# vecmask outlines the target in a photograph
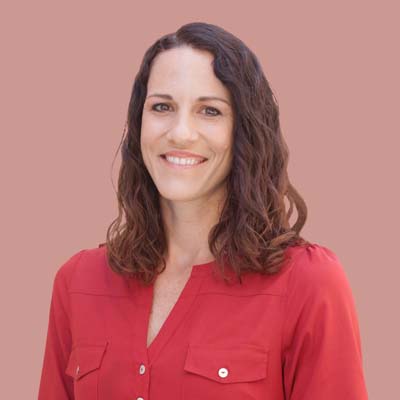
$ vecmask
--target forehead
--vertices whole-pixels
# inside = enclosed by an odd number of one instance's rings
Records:
[[[167,50],[157,55],[153,61],[147,86],[148,93],[153,92],[169,93],[174,96],[185,95],[189,94],[194,97],[205,95],[219,95],[229,99],[229,92],[219,79],[214,74],[212,65],[213,57],[212,53],[205,51],[186,47],[175,48]]]

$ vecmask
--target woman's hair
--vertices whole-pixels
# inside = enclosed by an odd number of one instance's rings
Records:
[[[225,279],[224,268],[226,260],[240,279],[242,273],[251,271],[266,274],[278,273],[285,258],[285,248],[296,245],[302,246],[311,243],[300,237],[300,231],[305,223],[307,212],[306,203],[289,181],[287,169],[289,152],[280,128],[278,104],[255,55],[240,39],[218,26],[198,21],[182,25],[176,32],[162,36],[146,52],[134,82],[128,109],[127,126],[123,133],[121,154],[122,162],[119,173],[117,197],[118,201],[118,216],[107,229],[106,242],[99,245],[106,245],[108,263],[113,271],[120,274],[135,277],[145,284],[153,283],[161,266],[164,271],[166,264],[167,240],[161,217],[158,191],[143,161],[140,145],[142,111],[147,93],[147,85],[153,60],[158,54],[169,49],[185,46],[213,53],[213,72],[231,93],[234,112],[232,169],[226,179],[227,197],[218,222],[210,231],[208,241],[210,251],[214,256],[220,272]],[[289,226],[289,220],[295,204],[298,216],[293,226]],[[289,202],[289,211],[285,206],[285,195]]]

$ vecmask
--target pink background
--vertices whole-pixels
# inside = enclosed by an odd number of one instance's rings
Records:
[[[132,84],[145,50],[161,35],[174,31],[186,22],[200,21],[218,24],[240,38],[257,54],[280,105],[281,125],[290,149],[289,172],[293,183],[306,200],[310,215],[302,234],[308,239],[331,248],[342,261],[352,288],[359,316],[366,381],[371,399],[391,398],[397,393],[399,345],[399,263],[397,253],[399,249],[399,102],[398,9],[393,1],[348,1],[323,2],[315,0],[298,2],[248,1],[241,5],[225,1],[182,2],[84,1],[60,2],[51,1],[10,2],[1,6],[1,116],[2,253],[2,398],[36,399],[46,335],[52,282],[56,271],[63,262],[80,249],[96,246],[105,239],[105,230],[117,213],[117,203],[111,179],[116,187],[120,157],[111,165],[122,135]]]

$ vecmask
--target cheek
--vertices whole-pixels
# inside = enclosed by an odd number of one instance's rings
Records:
[[[144,164],[145,164],[146,168],[150,167],[149,163],[150,161],[150,154],[152,147],[152,142],[154,142],[151,137],[151,131],[150,131],[146,129],[142,129],[140,139],[140,148]]]
[[[165,131],[171,123],[171,119],[166,116],[160,117],[155,116],[150,113],[146,112],[142,114],[142,129],[143,129],[150,132],[160,132]]]
[[[141,129],[141,133],[140,140],[142,149],[151,146],[153,142],[157,139],[157,137],[161,131],[159,127],[150,119],[147,120],[143,119],[142,122]]]
[[[227,131],[223,131],[219,130],[216,134],[212,136],[212,140],[213,146],[216,152],[219,153],[223,153],[230,152],[232,149],[233,139],[232,141],[232,136],[231,132]]]
[[[209,121],[200,121],[198,128],[206,137],[208,142],[217,150],[223,151],[227,149],[231,146],[233,133],[232,130],[232,125],[230,121],[224,120],[220,120],[218,121],[214,121],[213,123]]]

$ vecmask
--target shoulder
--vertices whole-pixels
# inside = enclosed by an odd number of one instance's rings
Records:
[[[60,264],[57,269],[54,278],[54,286],[64,285],[69,286],[70,282],[72,278],[76,267],[84,253],[87,249],[81,249],[71,255]]]
[[[89,294],[118,295],[127,295],[128,285],[127,279],[113,272],[109,266],[106,253],[107,249],[106,246],[97,246],[99,247],[86,248],[72,254],[57,270],[54,283],[57,285],[63,284],[67,287],[69,292],[80,292]]]
[[[284,348],[289,346],[294,337],[312,332],[327,335],[328,329],[333,332],[336,326],[344,326],[348,323],[353,326],[356,322],[356,313],[353,295],[343,267],[337,255],[330,248],[314,243],[305,247],[295,249],[288,274],[284,306],[285,322],[283,330],[283,344]]]
[[[292,262],[290,266],[290,275],[288,288],[295,286],[300,286],[304,289],[319,291],[329,288],[333,289],[338,286],[341,286],[347,280],[343,266],[337,255],[329,248],[316,243],[312,243],[304,247],[298,247],[293,251]]]
[[[316,243],[312,243],[304,247],[298,247],[293,251],[291,261],[286,289],[286,297],[293,303],[298,302],[298,305],[307,300],[322,301],[335,301],[352,296],[348,279],[343,266],[338,256],[329,248]]]
[[[91,269],[96,268],[96,265],[98,265],[100,260],[100,252],[104,253],[104,249],[100,248],[96,248],[82,249],[76,252],[71,255],[65,260],[61,264],[56,271],[55,279],[65,280],[69,283],[73,278],[76,272],[78,265],[79,267],[79,273],[86,272]]]

